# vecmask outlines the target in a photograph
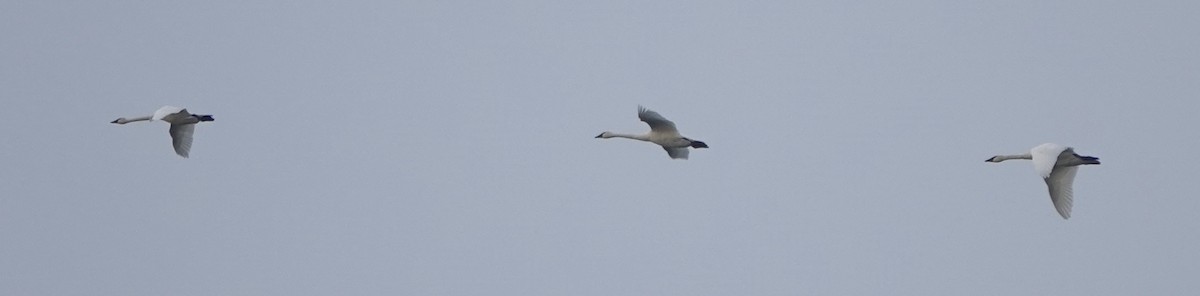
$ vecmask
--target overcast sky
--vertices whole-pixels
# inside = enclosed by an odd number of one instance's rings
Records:
[[[0,295],[1183,295],[1200,290],[1200,171],[1192,159],[1200,149],[1200,1],[406,1],[4,1],[0,14]],[[1045,141],[1066,145],[1103,161],[1077,173],[1073,218],[1059,218],[1029,161],[984,163],[992,155],[1021,153]],[[652,144],[622,139],[593,139],[602,131],[639,133],[649,129],[635,117],[639,103],[676,122],[683,134],[711,145],[677,161]],[[147,115],[167,104],[216,118],[197,127],[190,159],[174,155],[164,122],[109,124],[114,118]]]

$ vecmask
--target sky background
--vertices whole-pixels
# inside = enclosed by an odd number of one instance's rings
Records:
[[[1200,148],[1200,1],[622,1],[3,1],[0,8],[0,295],[1184,295],[1200,290],[1200,169],[1189,160]],[[992,155],[1021,153],[1045,141],[1065,144],[1104,163],[1079,170],[1072,219],[1059,218],[1030,162],[984,163]],[[712,145],[677,161],[650,143],[592,138],[604,130],[639,133],[649,129],[635,117],[639,103],[676,122],[684,135]],[[174,155],[164,122],[111,125],[114,118],[148,115],[165,104],[216,117],[197,127],[190,160]]]

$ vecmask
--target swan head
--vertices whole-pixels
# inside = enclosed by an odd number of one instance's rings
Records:
[[[122,117],[111,122],[111,123],[118,124],[123,124],[128,123],[128,120],[126,118]]]
[[[608,131],[604,131],[606,132],[603,132],[594,138],[611,138],[613,137],[613,133]]]
[[[994,156],[986,160],[984,161],[986,162],[1000,162],[1006,159],[1004,159],[999,156]]]

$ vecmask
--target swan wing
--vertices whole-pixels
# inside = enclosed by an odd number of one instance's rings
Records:
[[[1045,180],[1048,187],[1050,196],[1055,207],[1059,214],[1065,219],[1069,219],[1073,203],[1073,183],[1078,167],[1076,166],[1070,166],[1068,167],[1061,167],[1055,168],[1049,176]]]
[[[689,154],[689,150],[685,147],[671,148],[663,147],[672,159],[687,159]]]
[[[172,120],[185,117],[190,116],[186,109],[178,107],[172,106],[164,106],[157,110],[153,115],[152,120],[161,120],[170,122]]]
[[[1038,175],[1044,178],[1049,178],[1060,155],[1065,151],[1069,149],[1068,147],[1051,143],[1046,143],[1033,148],[1031,151],[1032,160],[1034,168]]]
[[[188,158],[193,139],[193,135],[195,124],[172,124],[169,131],[171,136],[174,149],[178,155]]]
[[[638,112],[638,116],[640,120],[647,123],[651,128],[651,132],[654,133],[666,135],[680,135],[675,125],[672,121],[668,120],[655,111],[652,111],[641,106],[639,106]]]

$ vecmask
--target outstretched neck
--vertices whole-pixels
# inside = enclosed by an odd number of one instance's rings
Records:
[[[1012,159],[1025,159],[1027,160],[1032,159],[1032,155],[1028,153],[1024,154],[1010,155],[998,155],[994,157],[994,162],[999,162]]]
[[[139,121],[146,121],[151,120],[151,116],[143,116],[141,117],[130,118],[128,119],[123,117],[113,121],[110,123],[123,124]]]
[[[646,135],[637,135],[627,134],[611,133],[607,135],[609,136],[607,137],[615,137],[626,138],[644,141],[650,141],[649,137]]]

